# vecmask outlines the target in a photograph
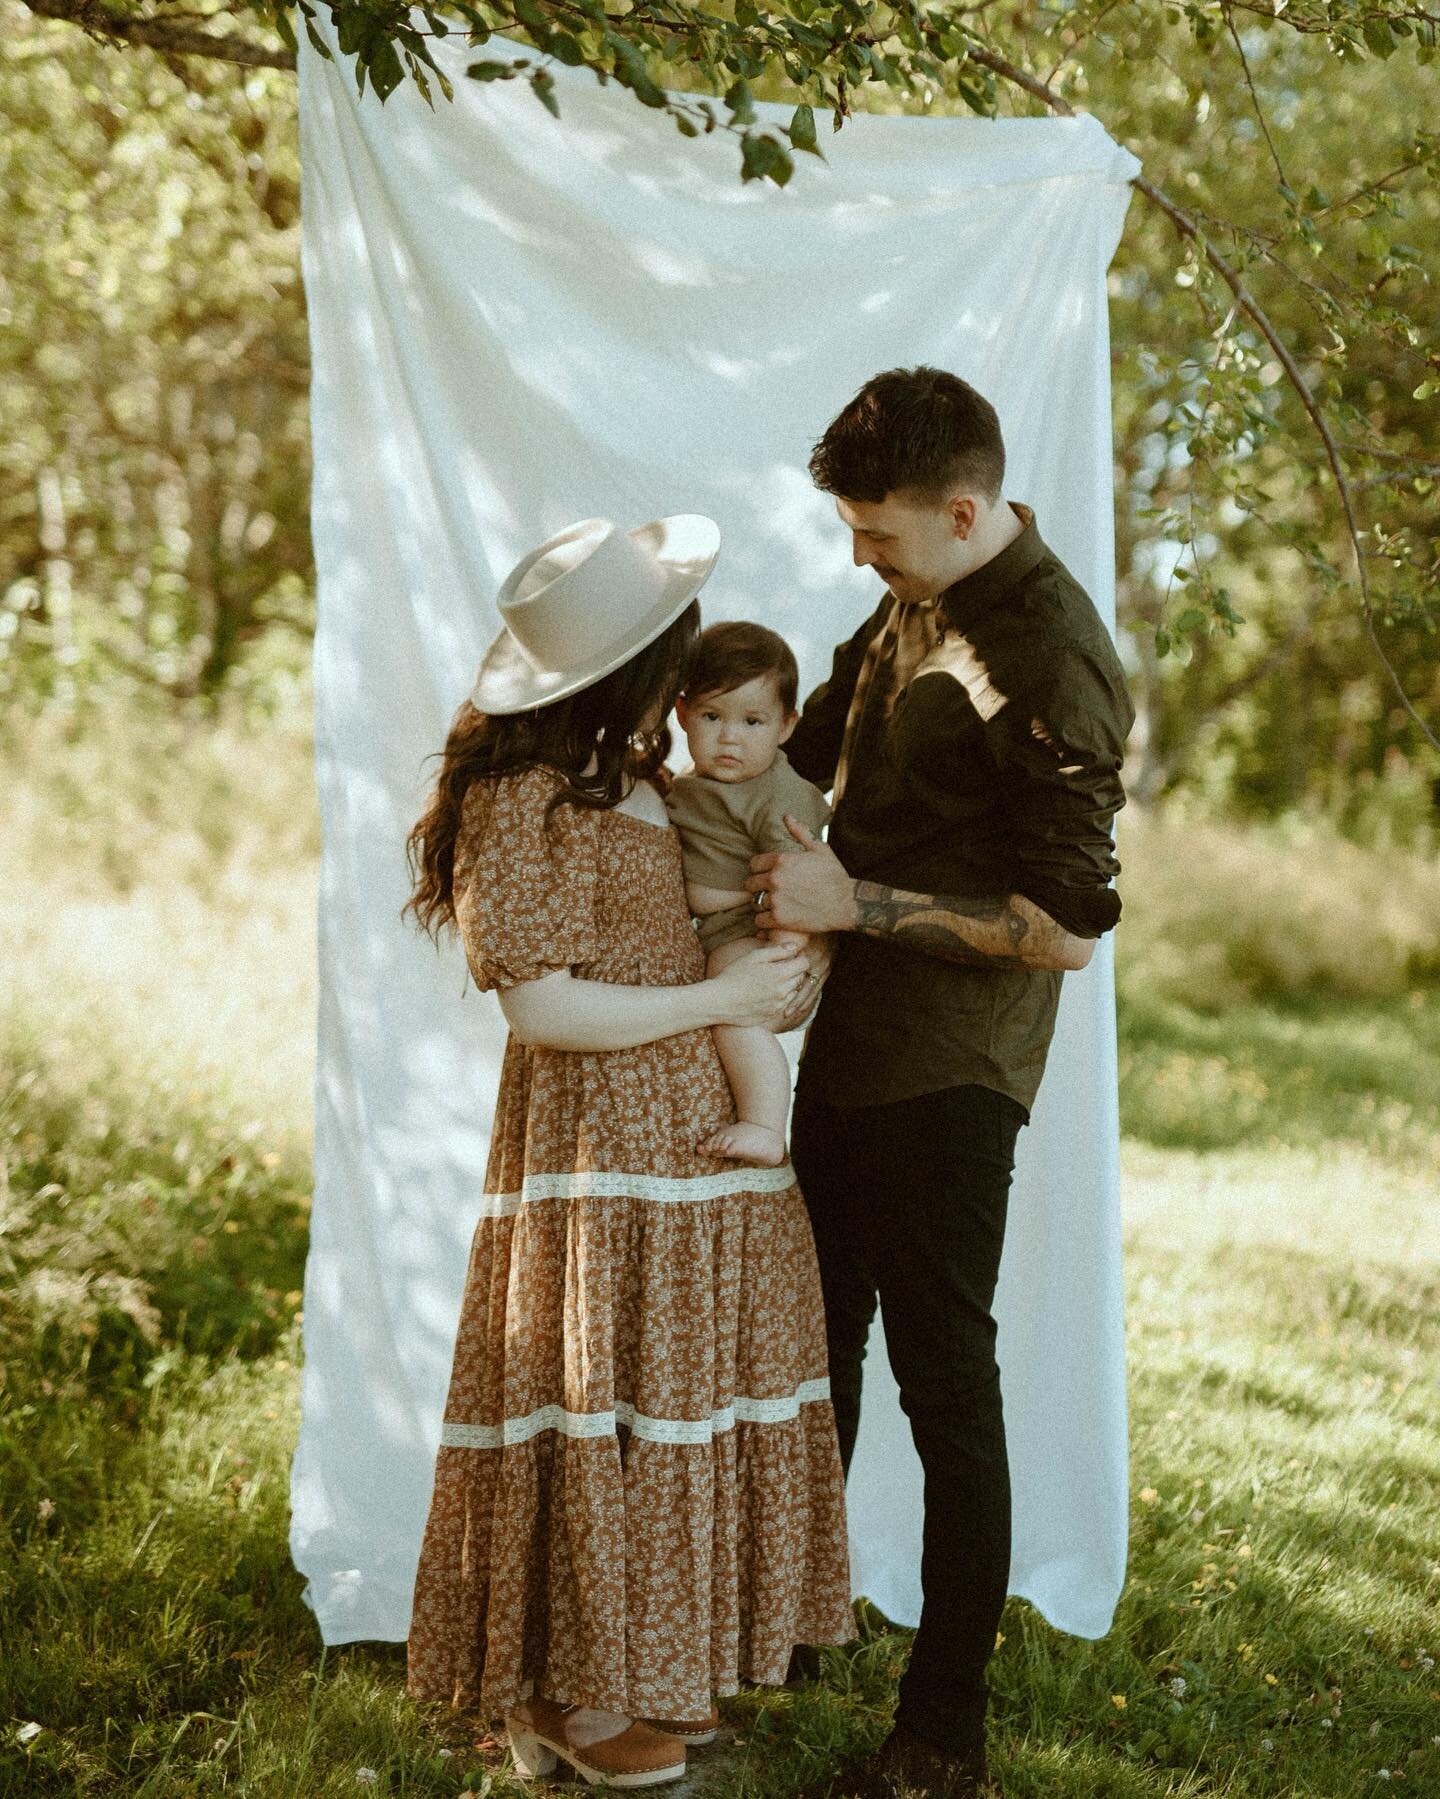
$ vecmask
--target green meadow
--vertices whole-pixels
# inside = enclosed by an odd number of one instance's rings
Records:
[[[317,825],[304,720],[270,730],[100,713],[72,727],[44,717],[0,726],[0,924],[6,947],[0,1024],[0,1793],[108,1796],[512,1793],[505,1753],[481,1722],[413,1707],[403,1695],[404,1646],[365,1644],[323,1654],[286,1549],[288,1463],[297,1428],[300,1292],[307,1231]],[[1119,942],[1132,1465],[1130,1578],[1111,1635],[1094,1644],[1057,1635],[1025,1604],[1011,1604],[996,1659],[993,1758],[1007,1793],[1140,1799],[1440,1792],[1440,1221],[1440,890],[1433,853],[1378,840],[1361,848],[1318,821],[1247,826],[1173,814],[1125,820],[1127,918]],[[867,1614],[857,1648],[826,1652],[826,1682],[793,1694],[754,1690],[724,1704],[738,1747],[716,1770],[716,1795],[785,1793],[883,1733],[908,1639]]]

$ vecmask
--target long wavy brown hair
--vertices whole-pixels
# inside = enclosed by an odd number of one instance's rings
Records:
[[[442,929],[455,926],[453,887],[455,845],[465,798],[472,782],[543,766],[554,771],[561,784],[546,813],[563,803],[591,809],[614,808],[643,779],[660,779],[672,741],[666,720],[686,680],[700,632],[700,604],[694,600],[661,636],[609,675],[565,699],[521,713],[496,716],[480,712],[467,699],[457,711],[439,757],[441,764],[427,807],[408,835],[406,849],[414,890],[401,911],[438,942]],[[657,714],[662,722],[650,730],[643,721]]]

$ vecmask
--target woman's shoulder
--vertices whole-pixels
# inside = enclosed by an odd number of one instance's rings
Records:
[[[564,790],[564,781],[559,772],[545,765],[536,764],[499,773],[481,775],[472,779],[462,802],[462,816],[484,820],[496,814],[523,812],[537,806],[545,808],[556,794]]]
[[[457,838],[457,859],[468,859],[486,845],[518,847],[526,842],[545,840],[552,853],[562,844],[573,846],[593,828],[594,810],[563,803],[565,783],[558,771],[540,764],[473,778],[462,800]],[[562,803],[551,807],[558,797]]]

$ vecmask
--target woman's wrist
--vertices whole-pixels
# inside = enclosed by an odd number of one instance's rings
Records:
[[[721,976],[714,975],[684,990],[694,998],[698,1015],[694,1028],[707,1028],[734,1023],[733,1009],[726,1004],[726,989]]]

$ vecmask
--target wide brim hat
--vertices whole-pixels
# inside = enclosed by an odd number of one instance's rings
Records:
[[[720,548],[719,525],[704,515],[682,514],[658,519],[627,532],[604,518],[585,519],[564,529],[522,558],[505,581],[496,600],[503,626],[485,653],[469,696],[479,711],[502,716],[549,705],[594,684],[658,638],[690,604],[713,570]]]

